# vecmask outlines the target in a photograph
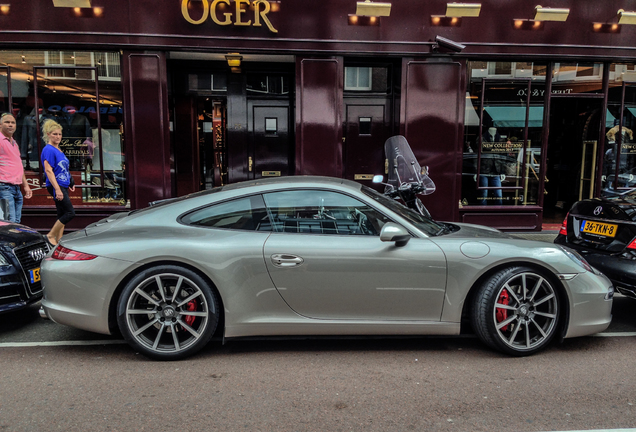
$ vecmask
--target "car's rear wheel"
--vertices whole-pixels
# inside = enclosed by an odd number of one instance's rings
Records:
[[[219,309],[216,295],[207,282],[195,272],[178,266],[159,266],[145,270],[131,279],[122,292],[118,305],[118,323],[120,331],[130,344],[148,357],[161,360],[175,360],[187,357],[197,352],[209,342],[215,332],[219,319]]]
[[[493,348],[511,355],[521,356],[534,354],[547,346],[556,334],[560,315],[560,301],[557,289],[547,276],[534,269],[526,267],[508,267],[489,277],[476,293],[471,316],[474,330],[483,342]]]

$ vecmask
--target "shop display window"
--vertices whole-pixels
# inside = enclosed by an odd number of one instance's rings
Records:
[[[552,72],[552,94],[569,94],[586,93],[597,94],[603,92],[602,80],[603,80],[603,63],[555,63]]]
[[[539,205],[539,185],[542,173],[541,162],[542,134],[544,111],[544,84],[542,80],[533,81],[532,77],[518,79],[475,78],[473,72],[477,67],[481,70],[484,66],[484,62],[469,62],[469,87],[466,97],[466,103],[461,206],[516,206]],[[531,70],[545,73],[545,65],[528,63],[512,62],[509,71]],[[505,68],[500,64],[501,71]]]
[[[380,66],[345,66],[344,70],[345,74],[345,79],[344,90],[354,92],[388,93],[390,84],[389,79],[389,71],[388,67]]]
[[[636,131],[636,64],[611,64],[610,69],[610,76],[608,102],[605,126],[605,145],[604,150],[601,183],[601,195],[611,197],[636,187],[636,141],[634,135]]]
[[[35,51],[8,51],[0,51],[0,84],[2,111],[11,111],[16,117],[17,129],[14,137],[20,147],[26,176],[33,191],[33,197],[25,202],[25,206],[54,206],[52,199],[44,186],[44,173],[40,161],[40,154],[47,141],[42,136],[42,126],[46,120],[53,119],[62,126],[63,139],[60,146],[69,160],[71,172],[77,186],[75,192],[70,193],[73,204],[77,209],[83,206],[127,206],[129,202],[127,198],[123,133],[123,120],[120,54],[115,52]]]

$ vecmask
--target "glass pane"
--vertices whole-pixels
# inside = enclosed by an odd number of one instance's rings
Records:
[[[345,91],[362,91],[385,94],[390,92],[389,71],[388,67],[345,67]]]
[[[544,90],[544,83],[532,83],[529,111],[527,107],[528,81],[515,82],[487,81],[483,98],[483,122],[480,137],[479,132],[480,121],[479,113],[482,79],[473,79],[466,97],[465,135],[462,182],[462,206],[471,205],[537,205],[539,200],[538,187],[541,174],[541,142],[544,110],[543,106]],[[528,139],[524,143],[524,135],[526,124],[528,128]]]
[[[289,91],[288,77],[280,74],[247,74],[247,91],[253,93],[276,94],[287,94]]]
[[[389,220],[384,216],[360,201],[345,195],[327,191],[313,190],[311,191],[291,191],[266,194],[263,196],[273,225],[273,230],[277,232],[285,232],[315,234],[357,235],[379,235],[382,226]]]
[[[636,84],[625,83],[625,96],[623,108],[623,117],[621,118],[622,83],[610,89],[605,127],[606,141],[603,161],[602,188],[601,195],[606,196],[614,196],[636,186],[636,144],[634,140],[634,128],[636,128]],[[625,72],[624,65],[618,65],[616,78],[620,79],[626,75],[619,72]],[[619,164],[617,164],[617,156],[620,152]],[[614,84],[618,84],[615,79]]]
[[[555,63],[553,70],[552,87],[552,94],[597,93],[602,93],[602,87],[603,67],[602,63]]]
[[[46,190],[40,170],[40,151],[48,142],[40,136],[43,123],[48,119],[56,120],[63,128],[63,140],[60,146],[69,160],[70,168],[76,185],[92,185],[96,188],[77,188],[71,197],[74,206],[91,205],[126,205],[125,174],[123,144],[123,120],[120,66],[120,54],[111,52],[105,53],[62,51],[0,51],[0,63],[8,65],[11,69],[11,86],[17,125],[15,137],[20,147],[27,178],[34,192],[34,197],[25,202],[25,206],[54,205],[51,197]],[[36,111],[34,67],[39,67],[37,74],[38,111]],[[96,78],[99,77],[100,111],[97,111],[96,88]],[[102,135],[100,140],[97,117],[101,119]],[[98,68],[96,69],[77,69],[78,65]],[[103,180],[100,171],[102,165],[105,171]],[[100,156],[100,148],[103,154],[103,162]]]
[[[345,90],[354,89],[357,87],[357,82],[358,68],[352,67],[345,67]]]
[[[8,68],[0,68],[0,112],[12,112],[12,107],[9,106],[9,100],[8,95],[9,97],[8,84]]]
[[[220,228],[244,230],[270,230],[271,226],[267,220],[267,215],[263,205],[260,196],[253,197],[236,200],[216,205],[200,210],[194,212],[184,217],[183,222],[188,224],[213,228]]]

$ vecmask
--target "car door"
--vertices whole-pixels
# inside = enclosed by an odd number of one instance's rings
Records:
[[[391,220],[363,201],[338,192],[315,189],[269,193],[263,195],[273,230],[264,247],[265,262],[273,282],[280,294],[292,309],[303,316],[321,319],[391,320],[440,320],[446,284],[446,265],[445,256],[437,245],[425,238],[412,238],[404,247],[398,247],[392,242],[382,242],[379,237],[382,225]]]

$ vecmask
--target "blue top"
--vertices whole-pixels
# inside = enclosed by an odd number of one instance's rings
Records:
[[[57,182],[60,187],[68,188],[70,186],[71,178],[69,170],[69,161],[62,151],[57,149],[53,146],[48,144],[42,149],[41,160],[43,167],[46,160],[52,168]],[[47,175],[46,177],[46,186],[52,186]]]

